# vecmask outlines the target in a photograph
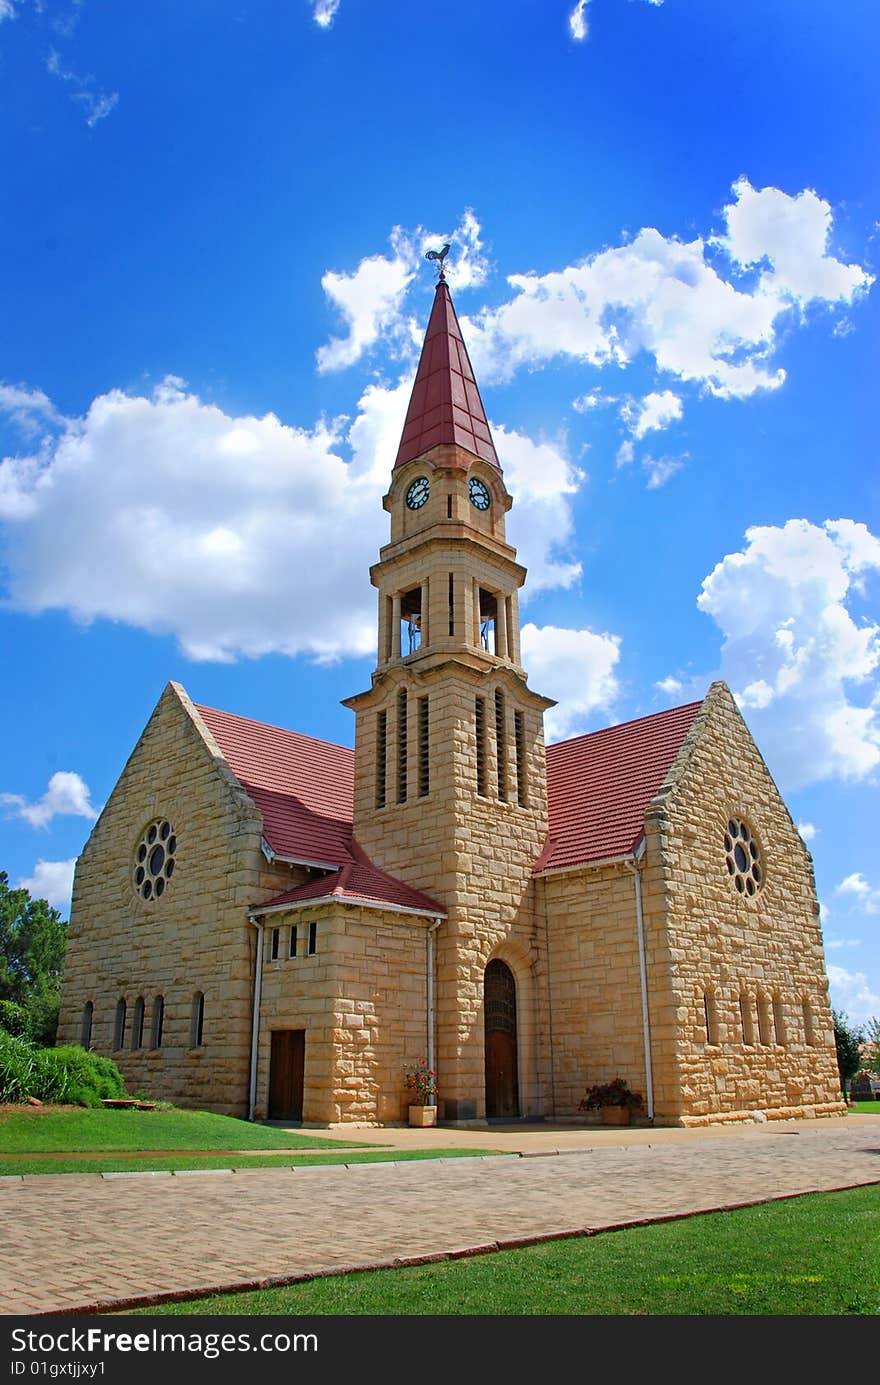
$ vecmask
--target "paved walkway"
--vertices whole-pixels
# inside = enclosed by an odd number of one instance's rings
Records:
[[[533,1156],[406,1163],[162,1174],[50,1175],[0,1180],[0,1312],[26,1314],[132,1307],[135,1303],[349,1269],[476,1252],[564,1234],[574,1234],[796,1194],[880,1182],[880,1116],[850,1116],[844,1119],[703,1131],[607,1131],[537,1130],[360,1132],[364,1140],[384,1138],[418,1147],[433,1139],[438,1145],[505,1144]]]

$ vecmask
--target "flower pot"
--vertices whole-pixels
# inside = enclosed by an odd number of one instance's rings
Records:
[[[617,1126],[626,1126],[630,1124],[631,1113],[629,1108],[625,1106],[604,1106],[600,1108],[601,1120],[604,1125]]]
[[[436,1126],[438,1109],[436,1105],[409,1105],[409,1125],[413,1127],[431,1127]]]

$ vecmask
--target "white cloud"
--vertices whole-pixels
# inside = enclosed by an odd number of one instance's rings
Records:
[[[56,428],[64,425],[66,421],[43,391],[21,385],[15,386],[0,384],[0,412],[5,413],[25,437],[33,438],[42,428],[49,427]]]
[[[313,18],[319,26],[326,29],[331,26],[342,0],[314,0]]]
[[[622,442],[618,448],[615,458],[615,465],[618,470],[631,464],[634,459],[635,451],[633,442],[627,439]]]
[[[509,380],[523,366],[534,368],[562,355],[592,366],[627,365],[642,353],[653,359],[656,368],[720,398],[747,397],[758,390],[779,388],[786,374],[771,364],[778,320],[795,306],[802,312],[812,302],[848,304],[872,285],[872,276],[858,266],[844,265],[825,249],[832,227],[830,209],[811,194],[792,197],[777,189],[754,190],[745,178],[733,185],[734,202],[724,210],[728,235],[686,242],[645,227],[632,239],[558,270],[509,275],[508,280],[516,295],[498,308],[487,308],[462,322],[479,379]],[[769,269],[748,284],[740,257],[760,249]],[[758,226],[752,199],[762,199],[771,193],[775,213]],[[822,210],[824,242],[816,245],[816,202]],[[736,282],[724,277],[715,264],[726,258]],[[735,215],[742,206],[748,237]]]
[[[864,1023],[872,1017],[880,1013],[880,996],[873,991],[871,983],[864,972],[852,973],[837,965],[827,964],[827,972],[830,984],[831,1000],[834,1008],[847,1014],[852,1022],[859,1024]]]
[[[345,320],[346,336],[332,338],[317,350],[318,371],[327,372],[352,366],[381,339],[384,346],[400,357],[409,358],[421,347],[423,328],[403,314],[403,303],[408,289],[419,270],[426,249],[448,241],[453,247],[448,273],[457,290],[477,286],[484,281],[487,271],[479,222],[471,208],[466,208],[454,230],[445,235],[428,231],[421,227],[409,231],[397,226],[390,235],[391,256],[371,255],[363,258],[355,270],[349,273],[328,270],[321,279],[325,294]]]
[[[727,252],[733,263],[743,268],[762,266],[759,282],[761,292],[774,297],[788,298],[801,305],[813,301],[850,302],[858,291],[872,281],[859,266],[843,264],[828,253],[833,221],[831,205],[808,188],[793,198],[775,188],[754,189],[746,178],[741,178],[732,186],[736,201],[724,209],[728,232],[717,241]]]
[[[678,697],[684,692],[684,684],[677,678],[670,675],[663,679],[656,682],[655,687],[669,697]]]
[[[586,7],[590,0],[577,0],[576,5],[569,15],[569,29],[572,37],[575,41],[582,42],[588,37],[589,28],[586,16]]]
[[[61,56],[57,50],[51,49],[45,67],[53,75],[74,88],[71,92],[70,99],[80,104],[85,110],[86,124],[92,127],[111,113],[118,103],[119,97],[118,92],[108,93],[95,89],[93,85],[94,80],[90,75],[83,77],[63,65]]]
[[[846,604],[870,570],[880,570],[880,544],[864,525],[848,520],[827,521],[820,528],[804,519],[791,519],[783,527],[757,527],[747,530],[744,550],[724,556],[704,582],[697,606],[715,619],[724,634],[720,670],[745,709],[754,712],[754,731],[777,776],[790,788],[824,778],[864,779],[880,765],[880,692],[877,675],[880,664],[880,627],[868,621],[858,622]],[[853,686],[863,690],[858,702],[851,700]]]
[[[386,339],[393,328],[399,332],[401,324],[400,313],[402,301],[416,270],[411,257],[401,252],[402,244],[397,227],[391,241],[395,252],[391,259],[376,255],[363,258],[354,273],[348,274],[327,271],[322,278],[322,286],[327,296],[346,320],[347,336],[333,338],[317,352],[318,370],[324,372],[343,368],[352,364],[383,335]]]
[[[541,590],[570,587],[581,576],[581,563],[565,559],[565,545],[573,537],[574,527],[569,497],[578,491],[585,475],[571,463],[561,443],[538,442],[494,422],[491,427],[498,454],[502,461],[506,483],[515,500],[506,525],[508,541],[517,547],[520,561],[528,567],[528,582],[522,596],[526,600]]]
[[[556,698],[558,705],[545,714],[545,727],[548,740],[558,740],[584,730],[587,719],[596,711],[608,711],[617,696],[618,686],[615,670],[620,654],[620,637],[606,633],[597,633],[587,629],[567,629],[550,626],[540,628],[528,622],[522,629],[523,660],[529,674],[530,685],[545,696]]]
[[[880,888],[873,888],[861,872],[855,872],[846,877],[836,888],[836,893],[851,896],[860,911],[870,914],[880,913]]]
[[[639,400],[627,400],[621,408],[621,417],[628,430],[636,440],[641,440],[647,433],[664,429],[674,422],[681,419],[683,412],[681,399],[671,389],[660,392],[651,392]]]
[[[805,842],[809,842],[815,839],[819,830],[815,825],[809,822],[803,821],[797,823],[797,829],[800,835]]]
[[[572,407],[576,412],[584,414],[599,408],[608,406],[618,402],[618,396],[605,394],[601,389],[596,388],[572,400]]]
[[[578,0],[568,17],[569,30],[573,39],[578,42],[582,42],[589,37],[589,25],[586,13],[587,7],[591,0]],[[665,0],[645,0],[649,4],[656,6],[661,6]]]
[[[856,947],[860,947],[864,944],[861,939],[850,939],[830,938],[824,940],[825,951],[834,950],[850,949]]]
[[[666,484],[671,477],[684,467],[688,455],[686,453],[676,457],[666,455],[657,458],[647,453],[642,460],[641,465],[647,477],[647,489],[657,489]]]
[[[229,660],[274,652],[329,661],[348,655],[369,655],[375,647],[375,602],[366,574],[388,532],[380,501],[388,483],[412,384],[410,376],[392,388],[371,384],[364,391],[347,435],[343,420],[318,422],[311,430],[285,426],[274,415],[234,417],[188,393],[181,381],[170,378],[148,398],[113,391],[94,400],[85,418],[70,421],[58,440],[37,455],[7,458],[0,465],[0,518],[7,520],[5,561],[11,605],[29,613],[61,609],[83,624],[104,618],[175,638],[186,655],[195,659]],[[563,551],[572,527],[569,498],[584,479],[558,443],[538,442],[498,426],[494,431],[517,499],[512,526],[533,589],[572,585],[581,570]]]
[[[18,887],[26,889],[34,899],[44,899],[65,914],[69,908],[72,890],[76,858],[62,861],[52,861],[38,860],[31,877],[18,880]]]
[[[0,0],[0,22],[16,17],[16,10],[14,0]]]
[[[48,826],[54,817],[60,815],[82,816],[90,820],[97,819],[98,813],[91,803],[89,788],[79,774],[69,771],[58,771],[51,776],[47,789],[42,798],[35,803],[29,803],[21,796],[8,793],[0,793],[0,805],[12,811],[10,815],[19,816],[36,828]]]
[[[847,893],[859,896],[865,896],[870,894],[870,887],[867,881],[861,873],[857,872],[845,878],[836,888],[837,893]]]

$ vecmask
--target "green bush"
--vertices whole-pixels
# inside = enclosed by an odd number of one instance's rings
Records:
[[[103,1098],[117,1098],[126,1096],[124,1081],[114,1062],[76,1045],[67,1045],[56,1048],[39,1049],[25,1039],[0,1031],[0,1102],[21,1103],[31,1096],[43,1101],[98,1107]]]
[[[13,1035],[0,1028],[0,1103],[22,1103],[30,1095],[35,1095],[38,1084],[37,1050],[25,1039]]]
[[[29,1029],[29,1018],[28,1013],[24,1006],[10,1000],[0,1000],[0,1031],[16,1037],[27,1037]]]
[[[100,1106],[102,1098],[125,1097],[125,1085],[121,1074],[112,1060],[88,1051],[77,1045],[65,1045],[56,1048],[39,1050],[38,1055],[42,1086],[39,1099],[93,1107]]]

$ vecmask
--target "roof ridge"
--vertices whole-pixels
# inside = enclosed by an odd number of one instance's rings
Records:
[[[601,734],[616,731],[661,717],[674,712],[688,711],[696,707],[701,706],[705,698],[701,698],[685,704],[681,704],[621,722],[616,723],[574,736],[561,741],[553,742],[546,747],[547,751],[574,744],[577,741],[582,741]]]
[[[354,755],[354,748],[340,743],[321,738],[272,723],[266,722],[222,709],[197,703],[193,704],[200,713],[206,712],[213,712],[223,716],[229,717],[237,721],[294,736],[301,740],[306,740],[318,745],[322,745],[332,749],[341,750],[351,755]]]

